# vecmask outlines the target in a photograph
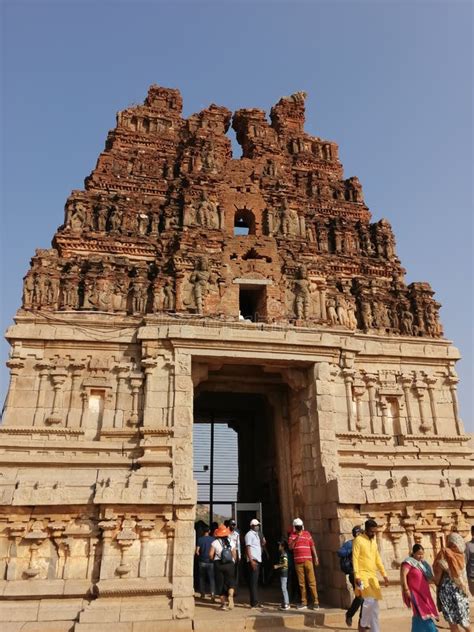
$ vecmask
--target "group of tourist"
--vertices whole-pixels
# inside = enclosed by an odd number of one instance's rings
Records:
[[[471,528],[471,542],[466,543],[460,534],[453,532],[446,538],[446,543],[436,555],[432,568],[424,559],[424,550],[421,544],[415,544],[410,554],[401,563],[400,576],[403,603],[412,610],[412,632],[435,632],[440,610],[452,632],[470,632],[469,591],[474,597],[474,527]],[[207,581],[212,599],[219,602],[222,610],[232,609],[238,584],[239,563],[243,557],[247,564],[251,608],[259,608],[259,580],[266,543],[259,520],[254,517],[242,542],[235,520],[230,520],[220,525],[205,526],[197,542],[196,550],[199,572],[199,587],[201,598],[205,598]],[[379,525],[373,520],[367,520],[363,528],[356,525],[352,531],[353,539],[346,541],[338,551],[341,570],[346,574],[354,592],[354,598],[346,613],[346,625],[352,628],[353,618],[359,610],[359,632],[379,632],[379,605],[382,595],[377,573],[381,574],[385,587],[390,584],[378,550],[376,535]],[[295,518],[287,539],[278,542],[278,559],[272,568],[279,573],[282,601],[279,609],[288,610],[290,606],[288,583],[291,570],[296,575],[300,598],[296,609],[319,609],[319,602],[315,572],[319,562],[314,541],[300,518]],[[437,591],[437,606],[431,594],[430,584],[435,584]]]

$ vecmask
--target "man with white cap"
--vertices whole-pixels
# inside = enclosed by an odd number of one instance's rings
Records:
[[[265,540],[260,538],[259,532],[260,528],[260,522],[255,518],[250,521],[250,529],[245,536],[245,547],[246,555],[249,565],[249,577],[250,599],[250,604],[253,609],[259,606],[258,593],[258,583],[260,568],[262,561],[262,545],[265,546]]]
[[[304,529],[303,521],[299,518],[295,518],[293,522],[294,532],[288,537],[289,549],[293,552],[294,562],[301,593],[301,604],[296,608],[301,609],[307,609],[307,599],[306,582],[307,580],[312,600],[312,607],[318,610],[319,604],[314,567],[319,564],[314,542],[310,533]]]

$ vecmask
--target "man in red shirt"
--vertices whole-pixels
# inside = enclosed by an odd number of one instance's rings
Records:
[[[294,562],[301,593],[301,603],[296,609],[307,609],[307,603],[306,582],[307,580],[313,603],[311,607],[315,609],[319,609],[319,601],[317,592],[316,581],[314,570],[314,566],[318,566],[319,563],[314,542],[310,533],[304,529],[303,521],[299,518],[295,518],[293,522],[294,530],[288,539],[289,548],[293,553]]]

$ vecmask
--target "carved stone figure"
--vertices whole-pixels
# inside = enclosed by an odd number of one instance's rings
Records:
[[[357,330],[357,324],[355,300],[353,297],[348,298],[346,303],[347,317],[347,325],[349,329],[353,330]]]
[[[373,324],[373,320],[371,304],[367,298],[361,300],[360,318],[361,317],[362,328],[365,330],[372,328]]]
[[[195,270],[190,277],[190,282],[193,288],[193,297],[198,315],[203,313],[203,302],[209,287],[210,273],[208,269],[208,263],[205,257],[203,257],[198,260]]]
[[[318,245],[319,251],[326,254],[329,250],[328,230],[326,226],[323,222],[319,222],[317,225],[318,241]]]
[[[146,312],[146,308],[148,296],[147,287],[147,282],[142,279],[137,279],[132,282],[131,296],[132,298],[132,310],[134,314],[142,314]]]
[[[331,325],[337,325],[339,321],[338,322],[338,318],[336,308],[336,301],[332,298],[328,298],[326,302],[326,306],[327,316]]]
[[[282,205],[281,220],[281,231],[283,235],[288,236],[294,236],[298,235],[299,231],[299,226],[298,215],[296,211],[288,207],[288,206],[285,200]]]
[[[295,306],[296,317],[301,320],[309,317],[310,296],[309,281],[307,278],[306,270],[301,266],[298,270],[297,276],[294,282]]]
[[[339,296],[336,299],[336,310],[337,318],[340,324],[347,327],[349,323],[347,313],[346,303],[343,297]]]
[[[103,232],[106,230],[107,220],[107,209],[100,205],[95,208],[96,229],[101,232]]]
[[[109,219],[110,230],[114,232],[120,232],[122,227],[123,215],[123,211],[119,208],[113,205],[110,210],[110,214]]]
[[[163,289],[163,309],[166,311],[175,311],[175,305],[176,301],[174,288],[173,287],[173,283],[169,280],[167,280]]]
[[[137,221],[137,226],[138,234],[144,237],[147,233],[149,223],[149,219],[148,215],[142,212],[138,214]]]
[[[63,280],[62,295],[62,305],[64,309],[77,309],[79,305],[78,284],[78,279],[75,277],[67,277]]]
[[[67,216],[66,223],[73,231],[77,231],[84,227],[86,223],[87,214],[87,210],[85,206],[81,203],[77,201],[74,201],[68,205],[67,210]]]
[[[196,220],[198,224],[204,227],[209,228],[219,228],[219,222],[217,206],[215,202],[210,201],[206,193],[207,192],[203,192],[201,198],[196,214]]]
[[[125,311],[128,291],[128,279],[123,278],[119,278],[115,281],[112,293],[112,306],[114,311]]]
[[[401,326],[402,334],[413,335],[413,329],[414,317],[412,313],[407,309],[409,308],[404,308],[402,312]]]
[[[23,308],[30,308],[33,306],[35,295],[35,280],[34,276],[31,272],[26,275],[24,279],[23,292]]]

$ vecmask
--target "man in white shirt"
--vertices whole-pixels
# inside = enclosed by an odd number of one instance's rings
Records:
[[[253,609],[259,607],[258,592],[258,583],[260,568],[262,561],[262,545],[265,546],[265,540],[260,538],[259,532],[260,528],[260,522],[255,518],[250,521],[250,529],[245,536],[245,549],[247,560],[249,564],[249,577],[250,599],[250,604]]]

